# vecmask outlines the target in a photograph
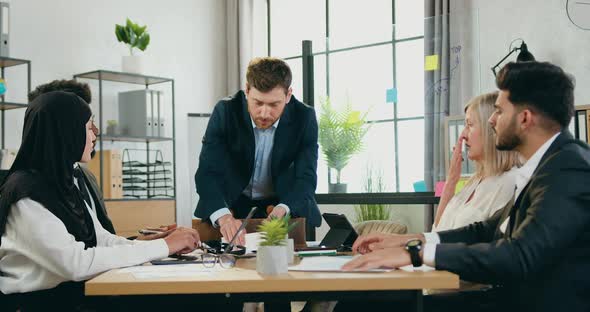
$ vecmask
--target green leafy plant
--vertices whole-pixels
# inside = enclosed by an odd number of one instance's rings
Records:
[[[130,55],[133,55],[134,47],[144,52],[150,41],[150,35],[146,31],[147,26],[140,26],[134,23],[127,17],[125,26],[116,24],[115,31],[116,36],[119,42],[123,42],[129,46]]]
[[[269,220],[264,220],[258,227],[258,231],[262,232],[260,246],[284,246],[286,242],[285,243],[285,238],[288,233],[296,226],[297,222],[293,222],[289,224],[290,220],[290,216],[286,216],[282,218],[277,218],[273,217]]]
[[[363,139],[369,128],[370,127],[365,124],[367,113],[362,114],[358,111],[354,111],[350,102],[348,100],[342,110],[338,110],[333,107],[329,98],[325,97],[321,102],[321,111],[319,123],[319,140],[322,151],[326,159],[328,167],[335,169],[337,172],[337,183],[340,183],[341,175],[341,171],[348,163],[352,156],[362,150],[363,144]]]
[[[360,223],[360,222],[372,220],[390,220],[391,218],[392,207],[390,205],[382,204],[362,204],[360,205],[355,205],[356,222]],[[366,193],[382,193],[385,189],[382,173],[381,171],[375,171],[369,166],[367,166],[365,184],[363,188]]]

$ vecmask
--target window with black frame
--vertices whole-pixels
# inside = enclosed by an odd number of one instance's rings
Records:
[[[280,0],[268,0],[269,54],[286,59],[292,69],[294,77],[293,87],[295,97],[302,99],[302,85],[303,67],[302,40],[312,40],[313,52],[314,103],[320,125],[320,157],[318,163],[318,182],[317,193],[356,193],[411,192],[415,191],[415,183],[424,179],[424,7],[423,1],[383,0],[364,1],[344,0],[333,1],[303,0],[298,1]]]

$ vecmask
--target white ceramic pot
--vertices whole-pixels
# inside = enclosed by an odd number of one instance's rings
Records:
[[[287,247],[286,253],[287,251],[287,260],[289,265],[293,264],[294,262],[295,252],[294,243],[294,239],[290,238],[288,238],[287,237],[286,242],[285,246]]]
[[[266,275],[276,275],[283,274],[287,273],[288,269],[287,250],[287,246],[259,246],[257,250],[257,260],[256,267],[258,273]]]
[[[123,56],[122,59],[122,70],[123,72],[140,74],[142,71],[142,57],[138,55],[129,55],[127,56]]]

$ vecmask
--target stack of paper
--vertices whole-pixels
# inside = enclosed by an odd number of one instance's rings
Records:
[[[208,276],[206,277],[213,276],[218,272],[224,270],[224,269],[218,266],[211,268],[206,268],[201,264],[188,264],[184,265],[148,265],[136,266],[120,269],[116,273],[131,273],[135,278],[140,279],[167,278],[187,277]]]
[[[412,265],[409,265],[398,268],[401,270],[409,272],[419,272],[417,271],[426,272],[433,271],[436,270],[432,267],[425,265],[423,265],[419,267],[414,268]]]
[[[289,267],[289,271],[301,271],[324,272],[342,272],[341,268],[345,264],[354,258],[351,256],[320,256],[318,257],[303,258],[299,264],[294,266]],[[386,272],[391,271],[391,269],[371,269],[364,272]],[[353,271],[356,272],[361,272],[359,271]]]

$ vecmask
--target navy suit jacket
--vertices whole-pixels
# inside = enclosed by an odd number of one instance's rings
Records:
[[[209,219],[210,215],[217,210],[226,207],[232,209],[232,205],[239,197],[250,181],[254,170],[255,140],[251,119],[247,109],[247,101],[243,91],[239,91],[234,95],[224,99],[217,103],[208,124],[199,160],[199,167],[195,176],[196,187],[199,199],[194,216],[204,219]],[[286,204],[294,217],[305,217],[308,226],[318,227],[322,222],[314,195],[317,183],[318,135],[318,127],[314,109],[300,102],[293,96],[286,106],[275,133],[271,159],[271,174],[274,191],[280,202]]]
[[[518,197],[514,205],[509,205],[489,219],[458,229],[439,233],[442,244],[436,246],[435,268],[457,273],[464,280],[504,286],[506,290],[506,307],[521,311],[590,311],[590,305],[590,223],[590,151],[585,143],[573,139],[565,130],[556,139],[544,155],[528,183]],[[500,231],[500,225],[510,217],[505,234]]]

